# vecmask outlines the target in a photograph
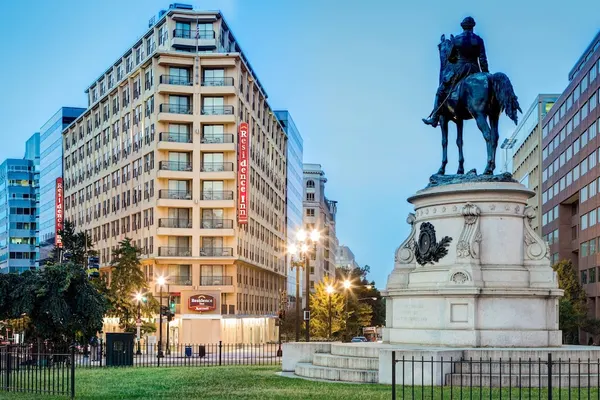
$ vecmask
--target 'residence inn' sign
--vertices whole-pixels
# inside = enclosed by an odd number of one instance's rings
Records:
[[[63,181],[62,177],[56,178],[55,207],[55,246],[59,248],[63,248],[62,238],[59,233],[63,228],[64,218],[64,209],[63,204],[64,194]]]
[[[248,184],[249,162],[249,148],[250,144],[249,137],[249,126],[247,122],[241,122],[238,128],[238,224],[248,224],[248,218],[247,207],[248,205]]]
[[[216,301],[213,296],[202,294],[197,295],[190,296],[187,304],[189,309],[195,311],[212,311],[216,309]]]

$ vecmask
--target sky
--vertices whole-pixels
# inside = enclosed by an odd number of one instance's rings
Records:
[[[406,198],[427,185],[429,176],[438,170],[441,159],[440,130],[423,125],[420,119],[430,114],[440,69],[437,47],[441,34],[460,33],[460,21],[469,14],[477,21],[475,32],[484,38],[491,72],[504,72],[510,77],[523,110],[527,110],[538,93],[561,93],[568,83],[568,73],[600,28],[600,3],[596,0],[547,1],[529,0],[479,1],[337,0],[231,0],[179,1],[204,10],[221,10],[268,95],[272,108],[289,110],[304,139],[304,162],[321,164],[327,176],[326,196],[338,201],[337,230],[339,242],[351,248],[359,264],[371,266],[370,278],[382,289],[393,266],[395,249],[410,232],[405,218],[412,209]],[[87,106],[84,90],[147,30],[148,20],[170,4],[169,0],[33,0],[7,2],[3,7],[5,18],[0,26],[4,55],[0,68],[0,120],[0,159],[23,156],[25,140],[36,131],[62,106]],[[465,123],[465,168],[483,171],[485,164],[485,143],[473,121]],[[456,171],[455,129],[451,125],[448,173]],[[500,121],[501,140],[516,128],[505,116]]]

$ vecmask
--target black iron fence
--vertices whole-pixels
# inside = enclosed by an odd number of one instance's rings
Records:
[[[573,398],[600,399],[600,360],[591,360],[553,359],[551,352],[543,359],[482,359],[474,360],[414,357],[397,357],[396,352],[392,352],[392,399],[450,399],[454,398],[479,399],[569,399]]]
[[[8,345],[0,347],[0,391],[40,394],[63,395],[75,398],[75,368],[76,352],[75,347],[67,347],[62,352],[54,348],[49,348],[44,345]]]

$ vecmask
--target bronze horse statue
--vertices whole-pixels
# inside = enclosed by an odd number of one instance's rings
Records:
[[[495,167],[495,156],[499,138],[498,125],[500,114],[504,111],[509,118],[517,124],[518,118],[517,111],[522,112],[510,81],[504,73],[487,73],[479,72],[470,75],[454,86],[441,106],[439,119],[442,135],[443,159],[438,174],[444,175],[447,162],[448,127],[449,121],[453,121],[457,127],[457,144],[459,152],[459,165],[457,174],[464,174],[463,137],[463,120],[474,119],[486,142],[487,148],[487,164],[483,174],[489,175],[493,174]],[[455,66],[449,62],[449,57],[452,46],[453,34],[449,40],[442,34],[440,44],[438,45],[440,56],[440,81],[446,70]]]

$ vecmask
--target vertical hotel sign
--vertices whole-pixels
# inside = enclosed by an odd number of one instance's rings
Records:
[[[248,205],[248,185],[249,163],[249,126],[247,122],[243,122],[239,124],[238,131],[238,224],[248,224],[248,218],[247,207]]]
[[[55,211],[55,246],[61,248],[63,247],[62,238],[59,234],[59,231],[63,229],[64,217],[64,211],[63,202],[64,196],[63,189],[63,181],[62,177],[56,178]]]

